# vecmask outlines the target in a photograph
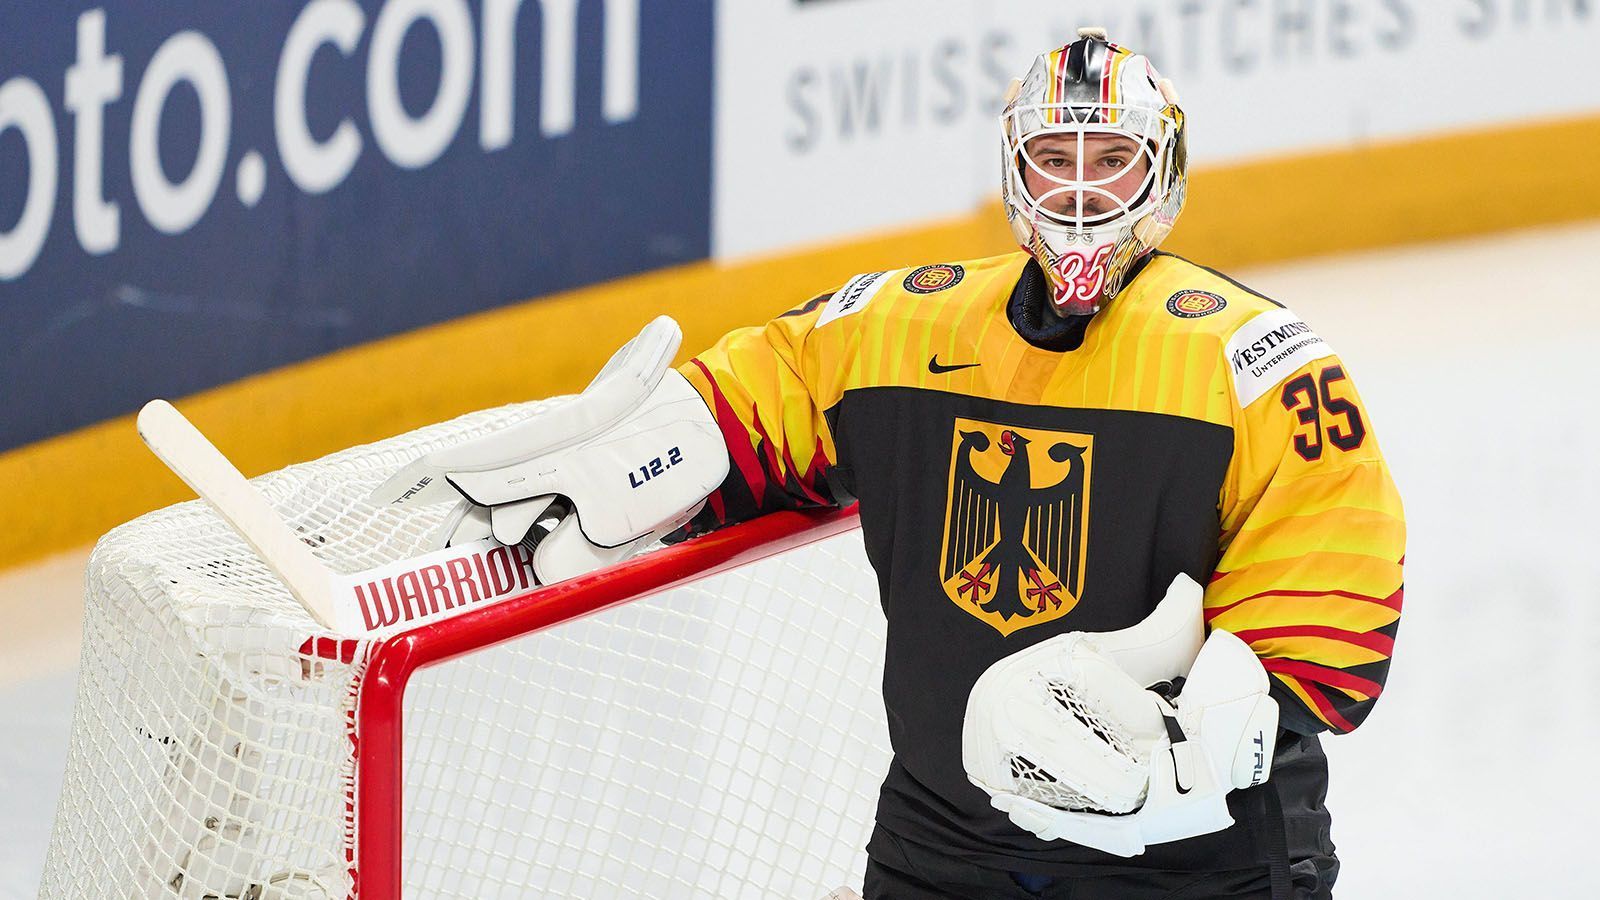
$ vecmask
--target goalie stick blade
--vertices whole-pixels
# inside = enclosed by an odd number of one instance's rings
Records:
[[[136,418],[137,433],[156,456],[205,501],[212,506],[280,578],[312,617],[325,628],[334,629],[333,575],[296,536],[240,471],[171,404],[158,398],[146,404]]]

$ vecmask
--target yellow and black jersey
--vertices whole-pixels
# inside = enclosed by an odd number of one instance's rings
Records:
[[[1026,288],[1040,274],[1025,254],[864,274],[761,327],[737,330],[681,368],[722,425],[733,466],[693,528],[701,531],[777,509],[859,501],[863,534],[889,625],[884,688],[894,760],[879,806],[880,832],[1001,868],[1103,864],[1109,856],[1018,832],[963,775],[959,737],[967,694],[978,675],[997,659],[1058,633],[1123,629],[1148,614],[1180,571],[1204,584],[1207,624],[1239,634],[1263,659],[1287,729],[1271,779],[1294,844],[1326,844],[1325,765],[1314,732],[1355,728],[1382,690],[1401,606],[1404,529],[1400,501],[1347,368],[1295,313],[1215,273],[1171,255],[1155,254],[1116,299],[1091,319],[1051,323]],[[1261,858],[1254,827],[1157,847],[1125,865],[1174,868],[1248,866]],[[1235,819],[1265,816],[1261,800],[1236,791]]]

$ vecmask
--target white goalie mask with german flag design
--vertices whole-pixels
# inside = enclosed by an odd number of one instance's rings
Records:
[[[1013,84],[1001,120],[1004,144],[1002,189],[1007,217],[1018,242],[1041,264],[1057,311],[1065,316],[1096,313],[1122,289],[1131,264],[1154,249],[1167,236],[1185,201],[1187,159],[1184,116],[1170,81],[1163,80],[1147,58],[1107,41],[1103,29],[1080,29],[1078,40],[1037,57],[1025,78]]]

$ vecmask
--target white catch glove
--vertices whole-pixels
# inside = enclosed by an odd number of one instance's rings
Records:
[[[963,735],[963,760],[970,780],[991,795],[991,803],[1020,827],[1045,840],[1063,839],[1121,856],[1138,855],[1149,845],[1215,832],[1233,824],[1225,802],[1227,791],[1261,783],[1268,777],[1277,728],[1277,704],[1268,696],[1266,672],[1247,644],[1219,629],[1201,644],[1201,588],[1181,574],[1157,609],[1138,626],[1106,634],[1071,633],[1052,638],[998,661],[977,681],[970,695]],[[1149,686],[1163,687],[1188,672],[1175,704]]]
[[[413,461],[372,493],[374,504],[424,504],[450,500],[461,501],[444,524],[440,545],[454,545],[491,536],[502,544],[522,543],[532,547],[534,570],[541,584],[564,580],[619,560],[686,523],[728,474],[728,455],[720,430],[701,396],[670,364],[682,338],[675,321],[659,316],[611,358],[582,394],[499,431]]]

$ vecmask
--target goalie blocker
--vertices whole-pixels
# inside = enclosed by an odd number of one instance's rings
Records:
[[[1265,782],[1276,741],[1278,707],[1269,696],[1266,672],[1251,649],[1231,633],[1219,629],[1203,640],[1201,587],[1179,574],[1154,612],[1134,627],[1101,635],[1077,632],[1056,636],[997,661],[977,680],[970,694],[963,729],[963,762],[969,777],[1013,823],[1045,840],[1062,839],[1125,857],[1139,855],[1149,845],[1213,833],[1234,824],[1226,803],[1227,792]]]
[[[407,465],[372,493],[373,503],[405,505],[457,501],[439,534],[439,546],[452,546],[491,537],[503,544],[520,544],[532,550],[534,571],[540,584],[564,580],[622,560],[688,522],[729,472],[726,444],[708,407],[687,380],[670,366],[682,337],[676,322],[660,316],[613,356],[581,394],[525,421],[452,448],[428,454]]]

